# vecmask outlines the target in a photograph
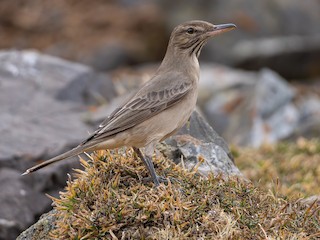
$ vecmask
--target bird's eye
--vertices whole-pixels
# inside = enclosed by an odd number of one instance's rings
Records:
[[[195,29],[193,28],[188,28],[187,31],[188,34],[193,34],[195,31]]]

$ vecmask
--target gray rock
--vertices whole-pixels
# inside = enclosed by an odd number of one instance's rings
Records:
[[[248,94],[246,99],[234,113],[238,116],[230,115],[231,120],[229,128],[225,135],[229,139],[233,138],[235,144],[244,145],[248,145],[256,147],[260,146],[264,142],[274,143],[291,135],[298,124],[299,113],[292,101],[295,93],[290,85],[286,81],[273,71],[265,69],[260,71],[255,82],[255,86],[252,90],[251,94]],[[240,124],[244,122],[250,123],[245,125]],[[239,138],[234,138],[235,135]]]
[[[290,139],[296,139],[301,136],[308,138],[318,138],[320,135],[320,97],[315,95],[311,95],[300,98],[299,101],[298,99],[297,105],[299,113],[300,113],[298,122],[298,126],[294,131],[292,135],[287,138]]]
[[[256,116],[251,120],[253,120],[252,124],[252,130],[250,138],[250,146],[257,147],[261,146],[264,143],[276,143],[288,137],[293,134],[293,133],[297,127],[297,122],[299,117],[299,113],[296,107],[291,103],[289,103],[284,106],[280,108],[275,112],[267,118],[263,118],[260,116]]]
[[[198,171],[204,175],[208,175],[209,173],[218,174],[223,174],[224,176],[235,175],[242,176],[238,168],[234,164],[232,155],[227,144],[222,137],[219,136],[197,111],[194,111],[188,123],[176,134],[164,142],[167,144],[162,149],[163,153],[177,163],[183,162],[184,166],[190,170],[200,163],[198,161],[204,161],[198,166]]]
[[[17,225],[18,224],[14,221],[11,221],[4,219],[1,218],[0,221],[0,239],[3,240],[7,240],[14,239],[18,236],[21,231]]]
[[[286,138],[292,134],[298,126],[299,112],[297,108],[293,103],[293,99],[296,93],[283,78],[271,70],[265,69],[257,73],[251,72],[237,71],[230,69],[213,66],[202,68],[200,86],[200,92],[206,92],[208,101],[202,100],[203,108],[209,122],[227,141],[238,145],[259,146],[264,142],[268,142],[272,143]],[[212,86],[210,90],[210,82]]]
[[[45,211],[49,209],[48,206],[50,206],[51,200],[47,197],[40,193],[30,188],[30,187],[22,178],[20,172],[11,169],[5,168],[0,168],[0,200],[1,204],[0,213],[0,239],[13,239],[24,229],[32,224],[36,220],[36,216],[40,215]]]
[[[0,167],[5,166],[23,170],[27,167],[35,163],[34,161],[51,157],[71,147],[87,136],[88,126],[84,124],[82,117],[85,110],[81,102],[63,101],[56,98],[63,89],[75,79],[80,76],[92,71],[88,67],[78,64],[76,64],[30,51],[6,51],[0,53],[0,78],[1,82],[0,95],[0,104],[1,108],[0,119],[0,132],[1,136],[0,143]],[[70,88],[70,93],[74,90]]]
[[[263,69],[258,76],[259,79],[256,83],[255,90],[256,106],[259,114],[263,118],[267,118],[274,113],[291,101],[295,95],[295,92],[293,88],[289,86],[289,84],[276,73],[267,69]]]
[[[49,194],[53,196],[57,196],[58,192],[65,187],[68,178],[68,174],[72,173],[74,171],[71,169],[80,169],[82,168],[79,161],[79,157],[74,157],[57,163],[50,166],[51,167],[44,168],[34,173],[23,176],[22,175],[22,179],[31,186],[33,190],[40,192]]]
[[[56,220],[56,215],[55,217],[56,210],[52,210],[52,211],[42,215],[40,219],[36,223],[26,230],[20,234],[17,238],[17,240],[40,240],[38,239],[44,240],[51,239],[49,236],[50,231],[54,229],[55,225],[54,224]]]
[[[122,45],[118,44],[109,44],[105,46],[104,46],[97,50],[91,53],[91,56],[87,57],[87,60],[84,60],[85,63],[91,66],[95,69],[99,71],[107,71],[122,66],[127,65],[132,61],[129,53],[127,49],[125,49]]]
[[[205,64],[201,64],[201,68],[199,90],[198,103],[201,107],[214,95],[220,94],[222,92],[227,95],[227,91],[247,89],[254,85],[257,78],[256,72],[252,72],[235,69],[232,69],[226,66],[209,63]]]
[[[104,99],[109,100],[114,96],[115,92],[112,82],[100,74],[94,73],[92,69],[83,65],[40,54],[33,51],[1,51],[0,56],[0,137],[0,200],[1,204],[0,213],[0,239],[13,239],[20,232],[34,222],[41,213],[50,209],[51,202],[43,193],[48,193],[54,196],[65,186],[67,175],[72,169],[80,167],[78,159],[74,158],[54,165],[33,174],[21,177],[21,173],[31,166],[48,159],[73,147],[89,135],[87,131],[92,129],[85,122],[86,104],[96,103],[102,92],[110,94],[110,96],[104,95]],[[90,80],[94,84],[89,84]]]
[[[231,118],[230,116],[241,104],[245,104],[247,96],[251,94],[257,78],[257,73],[231,69],[223,66],[211,64],[204,64],[201,68],[198,104],[203,111],[210,125],[221,135],[225,134],[230,125]],[[246,121],[241,124],[248,124]],[[232,139],[228,139],[229,142]]]
[[[56,96],[58,100],[65,101],[71,101],[77,103],[82,103],[85,105],[96,105],[108,103],[110,101],[117,95],[114,85],[111,78],[108,74],[97,73],[93,71],[90,71],[78,76],[74,79],[58,92]]]
[[[97,126],[106,119],[106,117],[110,115],[115,109],[125,102],[126,102],[126,100],[130,98],[130,96],[135,94],[136,91],[134,90],[133,89],[130,93],[121,95],[121,96],[116,97],[107,105],[102,105],[98,107],[97,107],[96,111],[88,113],[86,113],[84,117],[87,123],[91,125],[92,126]]]

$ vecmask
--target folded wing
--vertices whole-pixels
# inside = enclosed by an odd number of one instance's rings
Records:
[[[185,81],[179,73],[175,74],[171,74],[165,77],[162,75],[161,79],[157,76],[156,76],[148,82],[128,101],[120,107],[115,110],[105,121],[100,124],[99,129],[95,131],[92,135],[80,145],[83,145],[89,142],[101,142],[106,138],[131,128],[137,125],[181,101],[184,97],[191,89],[192,86],[191,81]]]

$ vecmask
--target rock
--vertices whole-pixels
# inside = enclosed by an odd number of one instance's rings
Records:
[[[258,70],[264,67],[267,67],[277,72],[284,77],[288,79],[309,78],[320,76],[320,70],[319,66],[320,58],[320,35],[313,36],[299,36],[279,37],[275,38],[243,41],[236,45],[235,46],[235,54],[236,56],[234,66],[245,69],[252,70]]]
[[[0,96],[0,105],[2,110],[0,114],[0,131],[1,135],[0,146],[0,167],[4,166],[22,170],[34,164],[36,160],[45,159],[49,158],[68,149],[76,144],[88,135],[88,127],[83,121],[82,117],[86,109],[81,101],[65,101],[56,97],[62,94],[67,86],[80,76],[91,73],[91,69],[82,65],[69,62],[30,51],[8,51],[0,53],[0,77],[1,81]],[[70,95],[75,91],[74,95],[78,93],[78,89],[69,89]]]
[[[50,239],[49,234],[49,233],[55,226],[54,224],[56,220],[56,210],[52,210],[52,211],[42,215],[40,219],[34,224],[29,228],[20,234],[17,238],[17,240],[39,240],[37,239],[45,240]]]
[[[297,101],[297,105],[299,113],[300,113],[298,122],[298,126],[294,131],[292,135],[287,138],[292,139],[296,139],[302,136],[309,139],[314,138],[318,138],[320,135],[320,97],[315,95],[307,95],[309,96],[302,97]]]
[[[257,73],[231,69],[220,65],[210,64],[203,64],[201,68],[199,91],[198,104],[204,113],[210,125],[221,135],[223,135],[230,124],[230,115],[238,106],[244,102],[246,97],[252,92],[256,79],[256,74]]]
[[[73,169],[80,169],[82,168],[79,162],[79,157],[73,157],[57,163],[49,167],[40,170],[36,172],[22,177],[23,180],[31,186],[33,190],[44,193],[46,193],[53,196],[57,196],[58,192],[65,187],[68,178],[68,174],[71,174],[73,171]]]
[[[207,66],[202,69],[202,78],[200,82],[200,91],[207,92],[207,101],[202,100],[205,114],[208,118],[209,123],[228,141],[238,145],[255,146],[259,146],[264,142],[274,143],[289,136],[294,132],[298,125],[299,113],[297,107],[292,103],[296,92],[279,75],[270,70],[265,69],[257,73],[238,71],[212,66],[211,68]],[[212,86],[210,90],[210,82]]]
[[[65,101],[70,101],[74,102],[78,104],[81,103],[85,105],[96,105],[108,103],[110,101],[117,95],[114,85],[110,76],[106,74],[99,73],[92,71],[80,75],[74,79],[68,84],[58,92],[57,96],[56,96],[58,100]]]
[[[294,105],[290,103],[280,108],[269,117],[267,118],[261,118],[261,116],[256,116],[253,118],[252,133],[250,140],[250,146],[257,147],[261,146],[263,143],[267,143],[274,144],[288,137],[293,133],[297,126],[297,122],[299,117],[299,113]]]
[[[203,162],[198,166],[198,170],[202,175],[207,175],[210,173],[217,174],[221,174],[225,176],[235,175],[242,176],[238,168],[234,164],[232,155],[227,144],[222,137],[219,136],[197,111],[194,111],[188,123],[176,134],[165,141],[166,145],[162,149],[165,155],[173,160],[177,164],[183,161],[184,166],[188,169],[192,169],[201,162]]]
[[[130,94],[125,94],[125,95],[114,98],[108,105],[104,105],[97,107],[95,111],[91,112],[85,116],[86,118],[86,122],[92,126],[97,126],[106,119],[107,115],[108,116],[128,98]]]
[[[41,215],[43,212],[48,210],[51,202],[49,198],[38,192],[34,190],[29,186],[25,182],[21,177],[21,173],[15,170],[10,169],[6,168],[0,168],[0,200],[1,204],[0,213],[0,239],[13,239],[18,236],[19,233],[34,222],[37,216]]]
[[[288,85],[288,83],[277,74],[267,69],[260,71],[259,77],[254,90],[254,95],[250,102],[253,103],[252,105],[251,113],[254,113],[252,120],[251,146],[259,147],[264,142],[275,143],[289,136],[293,133],[297,126],[299,115],[298,109],[296,107],[292,102],[295,95],[293,88]],[[230,138],[233,133],[229,133]]]
[[[130,64],[132,56],[128,53],[128,50],[124,49],[123,45],[117,44],[110,44],[105,46],[104,46],[97,50],[92,53],[92,55],[87,57],[87,60],[84,60],[86,64],[90,65],[91,66],[95,69],[99,71],[106,71]]]
[[[9,220],[3,219],[1,217],[0,222],[0,239],[8,240],[13,239],[15,239],[21,231],[17,225],[16,222],[12,221],[7,221]]]
[[[256,105],[258,112],[263,118],[267,118],[275,112],[280,108],[284,106],[292,100],[295,95],[294,89],[282,78],[274,72],[267,69],[260,71],[258,82],[256,80],[255,93],[256,101]]]
[[[51,208],[49,198],[44,196],[44,192],[55,196],[65,185],[67,175],[72,169],[81,167],[77,157],[55,164],[36,173],[21,177],[21,173],[31,166],[48,159],[73,147],[88,136],[88,130],[93,130],[85,122],[85,116],[88,111],[87,105],[96,104],[103,98],[107,102],[116,94],[112,82],[108,76],[96,73],[89,67],[48,56],[32,51],[1,51],[0,56],[0,132],[1,136],[0,143],[0,198],[1,202],[0,215],[0,239],[13,239],[24,229],[33,223],[39,215]],[[102,93],[111,95],[104,95],[100,97]]]

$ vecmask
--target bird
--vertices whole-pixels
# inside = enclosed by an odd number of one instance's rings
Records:
[[[200,70],[198,58],[203,47],[207,42],[211,38],[236,28],[236,25],[231,23],[215,25],[205,21],[197,20],[193,20],[181,24],[174,28],[171,34],[165,55],[159,67],[151,79],[141,86],[137,92],[129,99],[113,111],[99,126],[96,131],[74,148],[68,151],[32,167],[26,170],[22,175],[29,174],[49,165],[67,158],[75,156],[87,151],[93,151],[107,149],[113,149],[125,146],[132,147],[137,156],[143,161],[150,175],[155,186],[159,186],[161,179],[156,173],[152,160],[152,156],[154,152],[156,144],[162,141],[175,133],[187,122],[196,106],[200,73]],[[140,149],[144,147],[144,154]]]

